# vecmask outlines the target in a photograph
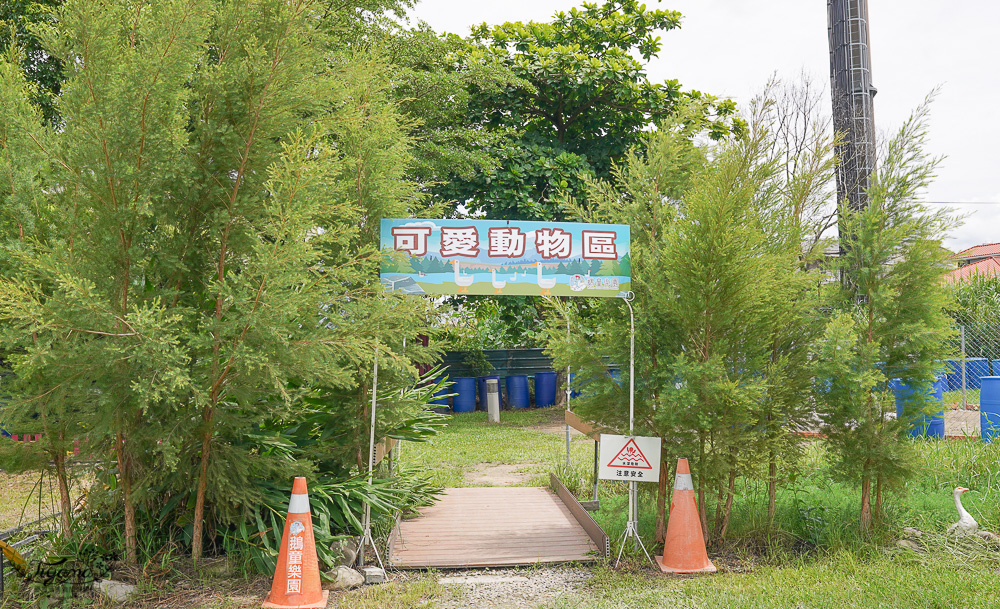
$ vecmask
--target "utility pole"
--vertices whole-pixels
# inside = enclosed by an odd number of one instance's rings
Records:
[[[828,0],[828,29],[834,130],[843,138],[836,150],[838,161],[836,174],[838,201],[847,201],[850,211],[864,210],[868,203],[867,192],[869,177],[875,168],[876,156],[873,99],[877,91],[872,84],[867,0]]]
[[[876,156],[873,99],[877,91],[871,81],[871,64],[869,38],[868,5],[867,0],[828,0],[828,36],[830,59],[833,127],[840,140],[836,148],[837,161],[836,176],[838,205],[846,203],[846,213],[855,213],[868,207],[869,179],[875,168]],[[838,222],[839,254],[842,258],[854,246],[855,236],[845,230],[842,216]],[[841,272],[841,283],[846,286],[854,283],[852,270],[846,269]]]

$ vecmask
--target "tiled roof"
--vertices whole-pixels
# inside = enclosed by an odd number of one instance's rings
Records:
[[[952,257],[956,259],[967,259],[978,258],[986,256],[995,256],[1000,255],[1000,243],[993,243],[974,246],[957,253]]]
[[[964,280],[970,278],[973,274],[996,275],[1000,275],[1000,256],[994,256],[981,260],[975,263],[966,265],[955,270],[946,276],[946,281],[952,282]]]

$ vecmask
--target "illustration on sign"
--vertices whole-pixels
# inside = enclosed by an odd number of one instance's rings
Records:
[[[598,478],[606,480],[624,480],[640,482],[658,482],[660,472],[661,438],[602,434],[600,440]]]
[[[634,439],[631,437],[625,445],[607,465],[610,467],[614,467],[646,469],[653,469],[648,461],[636,444]]]
[[[630,235],[629,226],[530,221],[383,219],[381,223],[381,248],[405,252],[405,257],[386,257],[382,263],[381,280],[391,291],[432,295],[455,294],[542,295],[617,297],[629,291],[631,282]]]

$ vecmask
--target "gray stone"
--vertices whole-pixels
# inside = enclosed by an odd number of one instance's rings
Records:
[[[473,575],[469,576],[442,577],[438,579],[438,583],[443,585],[456,584],[467,585],[490,584],[525,582],[529,581],[528,577],[516,575]]]
[[[93,583],[94,589],[102,595],[116,603],[122,603],[128,601],[136,592],[138,588],[134,585],[113,580],[103,579]]]
[[[386,582],[386,574],[383,568],[373,566],[364,566],[360,568],[366,584],[378,584]]]
[[[435,600],[434,606],[443,609],[467,609],[473,607],[480,609],[534,609],[540,606],[549,607],[576,607],[582,604],[579,596],[583,588],[593,575],[591,570],[583,568],[551,567],[539,566],[526,569],[492,569],[485,572],[481,569],[453,572],[437,580],[453,593],[449,598]]]
[[[339,556],[339,565],[349,566],[354,566],[357,556],[358,547],[356,538],[347,538],[336,540],[331,544],[331,551],[335,554]]]
[[[922,537],[923,533],[922,531],[913,527],[905,527],[903,530],[905,537],[911,539],[918,539]]]
[[[365,583],[365,575],[352,568],[343,565],[327,573],[333,580],[333,589],[348,589],[358,587]]]
[[[203,562],[199,563],[200,571],[208,576],[221,578],[228,577],[233,574],[233,570],[228,560],[224,557],[215,559],[203,559]]]
[[[903,539],[896,542],[896,546],[902,548],[912,550],[921,553],[925,553],[926,551],[921,545],[911,540],[907,539]]]

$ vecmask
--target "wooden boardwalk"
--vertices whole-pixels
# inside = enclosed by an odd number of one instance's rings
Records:
[[[599,549],[569,509],[557,495],[544,488],[512,487],[477,487],[473,488],[451,488],[432,506],[421,509],[419,517],[401,521],[391,535],[388,566],[405,569],[509,566],[595,560],[604,554],[604,548]]]

